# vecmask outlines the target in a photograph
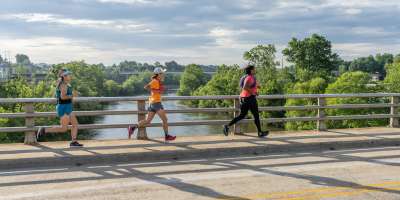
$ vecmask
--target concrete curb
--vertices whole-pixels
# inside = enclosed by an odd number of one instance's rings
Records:
[[[393,146],[400,146],[400,139],[386,138],[381,139],[360,140],[350,141],[317,142],[309,143],[305,143],[278,145],[266,145],[238,147],[215,148],[180,150],[175,150],[148,152],[114,154],[108,155],[65,156],[61,157],[39,158],[24,158],[0,160],[0,170],[4,170],[28,168],[55,167],[71,167],[85,165],[106,165],[120,163],[124,163],[158,161],[170,161],[182,159],[199,159],[223,157],[233,156],[254,155],[264,155],[278,153],[302,152],[317,151],[324,151],[344,149],[378,147]]]

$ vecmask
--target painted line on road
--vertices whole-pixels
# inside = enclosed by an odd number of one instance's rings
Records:
[[[391,182],[386,182],[356,187],[330,187],[309,189],[297,190],[295,191],[281,192],[262,194],[249,195],[241,197],[225,198],[223,197],[218,199],[225,200],[239,200],[244,198],[247,199],[259,199],[272,198],[280,200],[303,200],[318,199],[330,197],[345,196],[352,196],[368,192],[384,192],[378,190],[391,190],[400,191],[400,181],[389,181]],[[364,188],[367,187],[379,187],[381,188],[372,189]],[[343,190],[350,190],[348,191],[341,191]],[[384,187],[386,186],[392,186],[390,187]],[[309,193],[313,193],[310,196]],[[294,197],[287,197],[289,196],[294,196]],[[294,195],[299,195],[295,196]]]
[[[28,170],[14,171],[0,172],[0,175],[13,174],[17,174],[15,175],[20,174],[28,173],[37,172],[49,172],[64,171],[70,169],[68,168],[60,168],[58,169],[50,169],[34,170]]]

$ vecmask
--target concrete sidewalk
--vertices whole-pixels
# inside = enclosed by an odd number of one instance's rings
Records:
[[[4,144],[0,145],[0,169],[3,170],[24,168],[58,166],[77,166],[90,164],[95,165],[114,163],[156,161],[162,161],[176,159],[196,158],[200,159],[214,157],[219,157],[237,155],[247,155],[318,150],[324,151],[328,150],[369,147],[386,146],[396,146],[400,145],[400,128],[365,128],[361,129],[340,129],[321,132],[313,131],[287,132],[272,132],[268,138],[260,139],[254,134],[232,136],[226,137],[222,135],[214,136],[204,136],[180,137],[175,141],[167,144],[160,138],[148,141],[134,140],[81,141],[85,146],[84,148],[72,149],[68,147],[68,142],[53,142],[41,143],[34,146],[30,146],[22,144]]]

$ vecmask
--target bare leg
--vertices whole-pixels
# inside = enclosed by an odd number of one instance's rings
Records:
[[[163,129],[165,134],[168,135],[168,119],[164,110],[163,111],[162,109],[157,112],[157,113],[160,118],[161,118],[163,125]]]
[[[148,125],[149,124],[150,124],[154,117],[156,113],[152,112],[149,112],[147,116],[147,119],[139,121],[138,123],[138,127],[142,128]]]
[[[72,125],[71,134],[71,139],[72,141],[76,141],[77,140],[78,128],[78,124],[79,124],[77,119],[74,113],[73,112],[70,116],[70,120]]]
[[[63,133],[68,131],[68,126],[70,122],[70,116],[66,115],[64,115],[64,116],[60,118],[60,122],[61,126],[56,127],[46,128],[46,132],[55,133]]]

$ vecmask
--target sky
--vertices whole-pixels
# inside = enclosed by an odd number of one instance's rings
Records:
[[[18,53],[28,54],[34,63],[57,63],[75,60],[84,60],[89,63],[103,63],[108,65],[127,60],[152,63],[156,61],[164,62],[173,60],[183,64],[195,63],[200,64],[244,64],[243,53],[260,44],[274,44],[277,49],[277,61],[282,59],[281,51],[285,48],[289,40],[294,37],[301,39],[315,33],[323,35],[332,42],[333,50],[346,60],[378,53],[400,53],[400,0],[394,0],[33,0],[1,0],[0,5],[0,54],[14,55]]]

